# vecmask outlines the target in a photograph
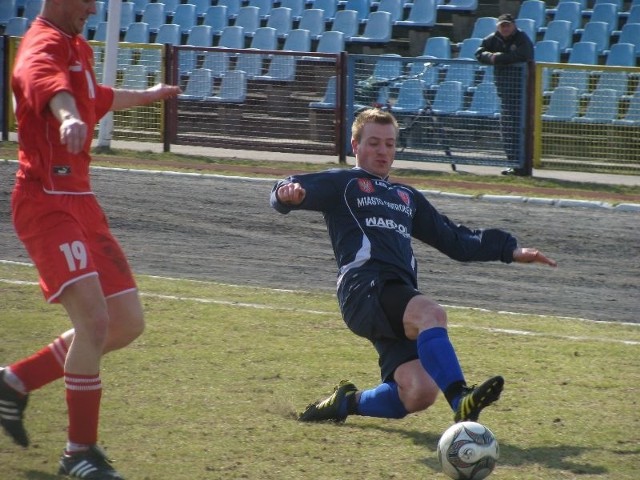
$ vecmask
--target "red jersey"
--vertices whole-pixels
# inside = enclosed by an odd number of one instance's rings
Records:
[[[113,102],[113,88],[97,85],[93,67],[93,52],[86,40],[80,35],[68,35],[46,20],[38,16],[20,42],[13,71],[11,83],[16,102],[16,113],[19,137],[19,168],[17,175],[17,182],[31,181],[40,183],[45,193],[58,194],[68,193],[77,194],[92,194],[89,175],[90,149],[96,122],[109,111]],[[87,138],[83,150],[77,154],[70,154],[60,141],[59,122],[47,107],[52,97],[62,91],[66,91],[73,95],[81,118],[87,124]]]

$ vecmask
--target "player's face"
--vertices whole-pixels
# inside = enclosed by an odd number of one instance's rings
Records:
[[[363,126],[360,142],[352,141],[352,146],[356,159],[356,165],[362,168],[368,172],[384,178],[388,175],[394,160],[396,149],[396,130],[393,124],[388,124],[368,123]]]
[[[66,32],[73,35],[82,33],[86,22],[89,16],[96,13],[96,0],[62,0],[62,2],[64,13],[64,18],[60,20],[63,22],[62,29]]]

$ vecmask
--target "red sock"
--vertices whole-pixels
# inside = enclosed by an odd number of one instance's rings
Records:
[[[62,377],[64,373],[64,364],[68,349],[66,344],[62,337],[59,337],[50,344],[34,354],[9,366],[12,372],[23,382],[26,392],[35,390],[49,383]]]
[[[69,423],[68,438],[70,443],[82,445],[92,445],[97,443],[99,411],[102,388],[101,382],[99,374],[93,375],[80,375],[65,373],[66,398],[68,407]]]

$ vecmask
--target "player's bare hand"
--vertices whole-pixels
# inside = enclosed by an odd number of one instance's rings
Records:
[[[278,200],[282,203],[288,205],[300,205],[306,196],[306,192],[304,188],[298,183],[289,183],[279,187],[276,193]]]
[[[513,253],[513,258],[515,262],[524,263],[540,263],[555,267],[557,266],[557,262],[553,259],[549,258],[543,254],[538,250],[534,248],[516,248]]]
[[[173,97],[179,94],[181,91],[180,87],[172,85],[168,85],[160,83],[146,90],[151,94],[153,101],[162,100]]]
[[[59,127],[60,139],[61,143],[66,146],[67,150],[72,154],[77,154],[83,150],[87,136],[87,125],[81,120],[72,116],[63,120]]]

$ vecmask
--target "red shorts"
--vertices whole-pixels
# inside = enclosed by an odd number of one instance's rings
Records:
[[[106,298],[137,288],[126,258],[119,244],[110,232],[106,217],[94,195],[54,195],[43,192],[40,184],[26,182],[17,185],[12,194],[13,222],[18,235],[39,272],[41,288],[48,302],[57,302],[60,295],[66,286],[82,278],[93,275],[98,275],[103,292]]]

